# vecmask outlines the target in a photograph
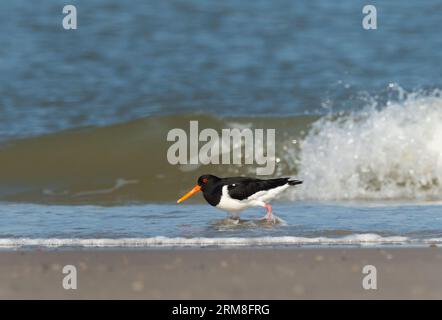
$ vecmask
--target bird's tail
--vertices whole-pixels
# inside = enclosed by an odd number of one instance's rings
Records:
[[[304,181],[296,180],[288,180],[288,184],[291,185],[296,185],[304,183],[302,182]]]

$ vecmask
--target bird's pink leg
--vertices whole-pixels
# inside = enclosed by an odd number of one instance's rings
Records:
[[[273,219],[272,208],[270,204],[265,204],[265,206],[264,206],[267,210],[266,218],[268,222],[271,222]]]

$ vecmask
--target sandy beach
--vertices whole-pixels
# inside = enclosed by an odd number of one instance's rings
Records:
[[[442,251],[438,248],[425,248],[332,248],[322,249],[306,248],[284,249],[229,249],[131,250],[45,251],[5,251],[0,253],[0,298],[7,299],[233,299],[442,299]],[[363,274],[362,270],[365,265],[374,265],[377,270],[377,290],[365,290],[362,285]],[[62,271],[65,265],[74,265],[77,270],[77,290],[65,290],[62,285],[64,275]]]

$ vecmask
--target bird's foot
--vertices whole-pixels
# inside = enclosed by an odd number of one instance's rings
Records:
[[[267,214],[264,216],[259,220],[262,225],[270,226],[277,225],[287,225],[285,221],[276,215],[275,214],[267,215]]]
[[[260,219],[261,223],[269,225],[276,224],[278,221],[276,216],[272,214],[270,215],[267,214]]]

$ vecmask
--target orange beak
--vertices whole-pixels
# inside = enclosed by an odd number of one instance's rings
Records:
[[[201,190],[201,186],[197,185],[196,186],[182,197],[176,201],[178,202],[176,203],[179,203],[187,199],[195,194]]]

